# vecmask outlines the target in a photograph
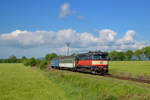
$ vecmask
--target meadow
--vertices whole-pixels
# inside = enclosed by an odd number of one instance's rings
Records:
[[[0,64],[0,100],[149,100],[150,98],[150,85],[148,84],[138,83],[130,81],[121,80],[100,76],[96,76],[88,74],[79,73],[75,73],[70,71],[60,70],[55,70],[43,71],[35,68],[27,67],[26,67],[22,64]]]
[[[65,97],[64,92],[60,89],[48,79],[42,75],[40,71],[36,70],[32,70],[30,67],[26,67],[22,64],[0,64],[0,100],[63,100],[61,99],[66,100]]]
[[[113,75],[119,76],[130,77],[139,79],[143,79],[150,80],[150,61],[110,61],[109,64],[109,73]]]

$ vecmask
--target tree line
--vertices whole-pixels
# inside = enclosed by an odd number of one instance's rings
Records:
[[[37,59],[33,57],[31,58],[27,58],[24,56],[21,58],[17,58],[17,57],[13,55],[11,56],[7,59],[0,59],[0,63],[22,63],[26,66],[31,66],[32,67],[36,66],[37,68],[37,65],[40,69],[44,69],[47,65],[49,65],[51,60],[54,58],[58,57],[59,56],[55,53],[50,53],[52,54],[46,54],[44,58],[42,59]]]
[[[122,52],[114,51],[108,52],[110,60],[115,61],[124,61],[139,60],[150,60],[150,46],[146,46],[148,47],[145,47],[141,49],[137,49],[136,51],[128,50],[124,52],[120,51]],[[142,58],[146,58],[147,59],[142,59]]]
[[[145,47],[141,49],[135,50],[137,51],[128,50],[124,52],[120,51],[119,53],[119,51],[115,51],[107,52],[109,56],[109,59],[112,61],[126,61],[139,60],[143,60],[142,57],[144,57],[148,59],[146,60],[150,60],[150,46],[146,47]],[[45,59],[39,60],[41,59],[37,59],[33,57],[31,58],[27,58],[24,56],[21,58],[17,58],[17,57],[13,55],[11,56],[7,59],[0,59],[0,63],[22,63],[26,66],[39,66],[40,69],[44,69],[46,66],[50,64],[50,61],[54,58],[61,56],[62,55],[57,55],[56,53],[52,53],[50,54],[46,54],[44,58]],[[74,52],[72,55],[76,55]]]

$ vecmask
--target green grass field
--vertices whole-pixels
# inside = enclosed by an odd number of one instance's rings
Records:
[[[126,81],[109,78],[108,78],[101,76],[96,76],[88,74],[76,73],[68,71],[48,71],[46,72],[35,69],[28,67],[23,66],[25,65],[19,64],[0,64],[0,100],[64,100],[116,100],[150,100],[150,85],[148,84],[137,83],[130,81]]]
[[[150,80],[150,61],[110,61],[109,66],[109,73],[115,75],[130,77],[141,79],[146,79]]]
[[[28,67],[26,67],[22,64],[0,64],[0,100],[62,100],[62,98],[65,100],[65,96],[63,91],[60,89],[47,78],[43,76],[40,72],[41,71],[33,70]]]

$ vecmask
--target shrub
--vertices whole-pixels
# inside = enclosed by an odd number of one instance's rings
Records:
[[[25,66],[35,66],[37,63],[36,59],[32,57],[32,58],[24,60],[23,62]]]
[[[45,69],[47,64],[49,63],[45,60],[44,60],[42,61],[41,61],[40,65],[40,69]]]
[[[30,65],[28,59],[24,60],[22,62],[25,66],[29,66]]]
[[[41,61],[38,59],[36,59],[36,64],[40,64]]]

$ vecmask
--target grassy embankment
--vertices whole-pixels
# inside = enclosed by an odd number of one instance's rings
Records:
[[[26,67],[21,64],[0,64],[0,77],[1,75],[0,82],[0,100],[56,100],[58,99],[63,100],[61,99],[70,100],[149,100],[150,98],[150,85],[146,84],[136,83],[128,81],[123,81],[115,79],[110,78],[106,78],[102,76],[94,76],[95,77],[94,79],[92,75],[87,74],[77,73],[66,71],[50,71],[46,72]]]
[[[77,100],[75,99],[82,100],[149,100],[150,98],[150,85],[146,84],[136,83],[129,81],[125,81],[109,78],[108,78],[101,76],[94,76],[94,78],[93,79],[93,75],[78,73],[62,71],[51,71],[43,74],[47,74],[44,76],[48,76],[48,78],[64,90],[67,96],[70,97],[70,100]]]
[[[109,69],[109,73],[114,75],[121,76],[136,78],[141,79],[146,79],[150,80],[150,61],[110,61],[109,66],[110,64]]]

